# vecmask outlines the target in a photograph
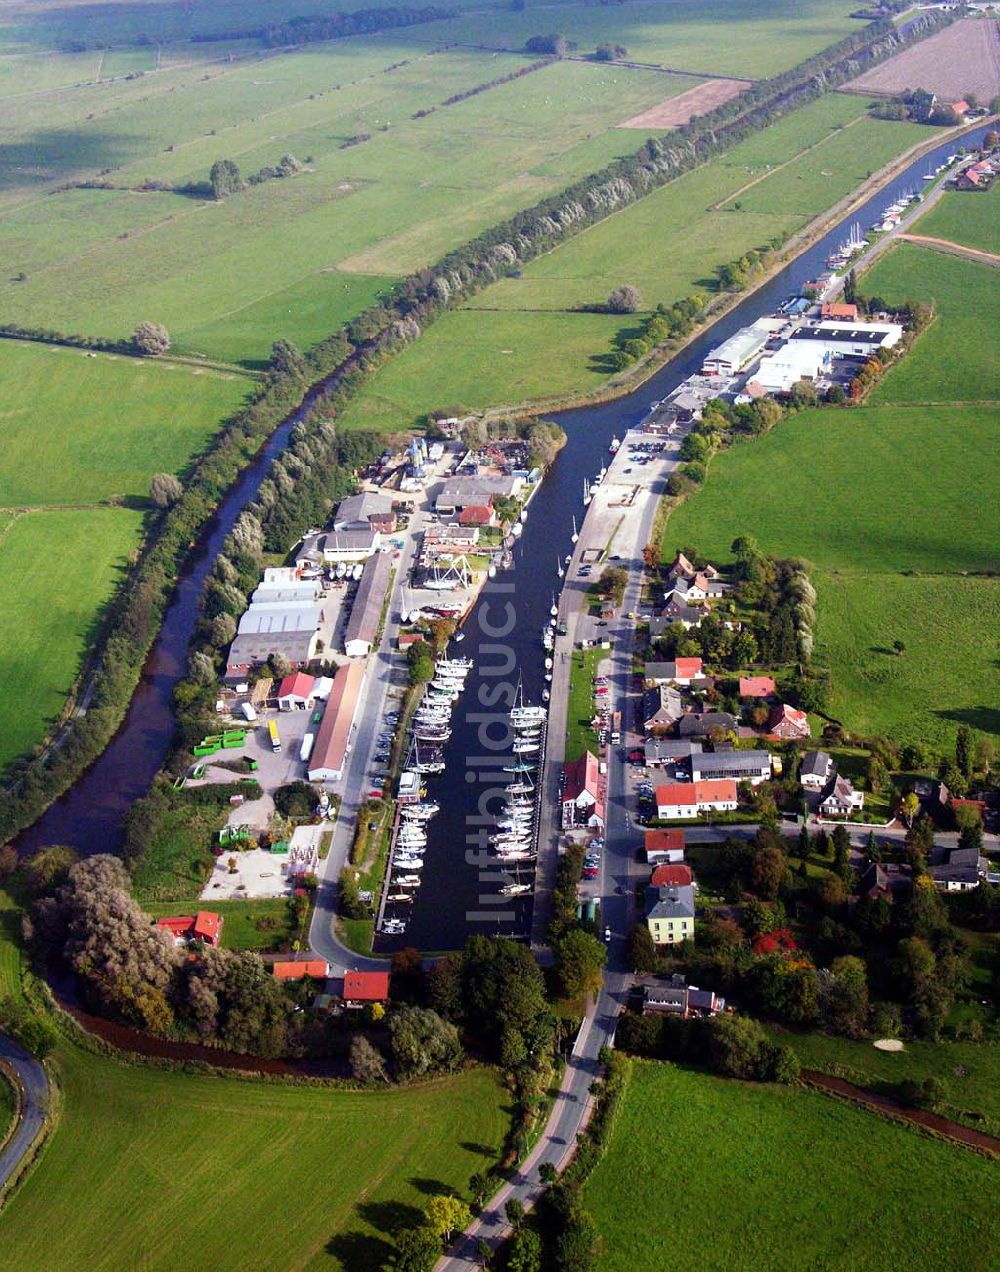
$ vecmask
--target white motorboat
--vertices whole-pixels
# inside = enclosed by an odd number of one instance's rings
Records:
[[[505,793],[512,795],[516,795],[529,793],[533,793],[535,789],[533,785],[523,782],[516,782],[510,784],[505,787]]]
[[[621,443],[620,439],[615,435],[613,435],[609,445],[609,449],[610,453],[615,454],[620,447]]]
[[[517,520],[511,527],[511,533],[515,538],[519,538],[523,531],[523,523]]]
[[[553,661],[551,657],[546,657],[545,662],[545,669],[550,671],[553,667]]]
[[[354,565],[352,572],[352,579],[355,581],[360,581],[363,573],[363,566],[360,562]]]
[[[416,874],[399,874],[393,880],[394,886],[404,888],[419,887],[421,882],[420,876]]]
[[[412,904],[415,898],[407,892],[398,892],[396,893],[388,893],[386,897],[387,904]]]
[[[383,934],[391,936],[404,934],[407,925],[403,919],[391,918],[384,921],[383,925],[381,930]]]
[[[558,606],[553,593],[551,608],[550,606],[550,614],[553,618],[558,616]]]
[[[347,571],[347,567],[345,563],[341,562],[337,564],[335,571],[335,578],[339,581],[343,580]]]
[[[564,567],[561,562],[557,558],[557,574],[559,578],[563,578],[565,573]]]
[[[418,763],[413,766],[417,772],[432,774],[439,773],[445,770],[445,765],[443,761],[427,761]]]
[[[550,691],[548,688],[544,688],[542,692],[542,698],[544,702],[548,702],[550,699]]]
[[[491,563],[488,568],[487,573],[489,578],[492,579],[496,577],[497,571],[495,564]]]
[[[515,741],[512,748],[515,755],[530,754],[539,751],[539,743],[535,741],[526,740],[524,741]]]
[[[440,811],[440,806],[435,802],[432,801],[401,806],[401,816],[407,820],[428,820],[434,816]]]
[[[531,885],[527,884],[508,884],[500,889],[501,895],[510,896],[514,896],[527,894],[531,892]]]

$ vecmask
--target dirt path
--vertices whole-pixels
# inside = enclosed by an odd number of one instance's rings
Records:
[[[914,243],[932,250],[961,257],[996,268],[1000,268],[1000,256],[981,249],[970,247],[937,237],[906,233],[901,233],[897,237],[902,240]]]
[[[973,1129],[927,1110],[908,1107],[888,1097],[819,1071],[803,1069],[801,1073],[802,1082],[860,1105],[869,1106],[895,1119],[928,1129],[953,1141],[1000,1158],[1000,1139]]]

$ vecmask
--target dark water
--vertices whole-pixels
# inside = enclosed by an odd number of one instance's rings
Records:
[[[524,681],[525,697],[538,703],[543,685],[543,656],[539,637],[560,582],[555,567],[570,549],[571,516],[583,517],[582,484],[606,462],[609,439],[641,421],[650,407],[700,367],[705,353],[739,328],[768,313],[820,271],[826,256],[844,238],[844,227],[857,220],[866,228],[881,208],[908,189],[922,189],[921,175],[955,148],[951,141],[922,158],[689,346],[679,357],[626,399],[554,415],[569,438],[535,499],[515,556],[514,568],[490,583],[467,625],[468,638],[455,650],[478,661],[453,716],[453,734],[446,751],[447,772],[429,779],[429,790],[442,806],[429,838],[424,877],[405,940],[426,949],[457,947],[471,930],[526,932],[531,902],[503,905],[515,918],[486,925],[469,923],[468,913],[481,911],[478,867],[465,862],[467,813],[483,784],[466,778],[484,770],[465,761],[484,753],[469,713],[479,711],[480,691],[488,667],[497,667],[501,657],[484,648],[491,643],[510,649]],[[16,842],[25,853],[52,844],[69,844],[84,853],[116,851],[121,843],[123,814],[145,791],[166,757],[174,731],[171,694],[183,671],[204,580],[227,534],[306,407],[281,424],[223,501],[199,545],[188,560],[122,727],[93,767]],[[516,623],[511,633],[492,642],[480,633],[479,613],[485,611],[499,627],[506,600],[516,598]],[[982,139],[978,133],[963,140],[970,148]]]

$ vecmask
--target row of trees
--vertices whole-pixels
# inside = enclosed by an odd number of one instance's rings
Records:
[[[446,19],[455,16],[452,10],[430,6],[418,8],[390,6],[363,9],[352,12],[295,16],[285,20],[268,22],[261,26],[192,34],[192,42],[226,42],[239,40],[260,39],[266,47],[281,47],[329,40],[370,33],[381,30]]]

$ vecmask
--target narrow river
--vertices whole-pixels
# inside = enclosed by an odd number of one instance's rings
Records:
[[[923,189],[922,175],[955,149],[949,141],[921,158],[697,339],[660,372],[625,399],[552,415],[566,431],[569,439],[534,501],[510,571],[488,584],[483,598],[493,597],[497,614],[509,595],[516,595],[517,624],[503,642],[511,647],[523,677],[526,698],[539,702],[543,684],[543,655],[539,636],[561,582],[556,567],[570,549],[571,517],[583,517],[582,484],[605,464],[611,437],[640,422],[650,407],[701,366],[705,353],[741,327],[770,312],[816,274],[855,219],[867,228],[881,208],[909,189]],[[188,560],[123,725],[103,754],[81,780],[16,841],[20,851],[29,852],[51,844],[69,844],[84,853],[116,851],[121,844],[123,814],[145,790],[165,759],[173,735],[172,692],[183,671],[203,584],[216,554],[244,505],[252,498],[272,459],[285,445],[301,411],[282,424],[223,501],[201,543]],[[429,780],[429,790],[443,807],[430,830],[423,880],[404,941],[424,949],[456,948],[471,930],[523,934],[530,920],[530,900],[502,906],[513,917],[487,925],[470,923],[468,914],[480,911],[478,869],[465,861],[466,814],[475,801],[467,781],[467,758],[482,751],[470,713],[476,710],[481,679],[479,626],[473,618],[467,625],[468,636],[457,651],[478,660],[453,717],[453,733],[446,749],[447,771]],[[963,139],[968,147],[982,140],[978,132]]]

